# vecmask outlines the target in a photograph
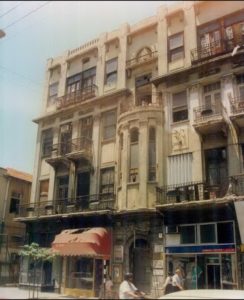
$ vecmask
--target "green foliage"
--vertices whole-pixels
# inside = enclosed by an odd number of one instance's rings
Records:
[[[32,261],[36,262],[43,261],[52,261],[55,257],[57,254],[53,252],[50,248],[43,248],[39,247],[39,244],[35,243],[33,243],[29,245],[24,245],[22,250],[19,252],[20,256],[27,257]]]

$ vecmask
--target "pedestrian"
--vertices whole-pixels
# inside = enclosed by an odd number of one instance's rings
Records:
[[[173,277],[172,276],[172,280],[173,290],[175,291],[179,291],[184,289],[183,286],[183,280],[181,270],[178,268],[177,268]]]
[[[119,293],[119,299],[141,299],[145,297],[145,293],[141,291],[139,291],[133,283],[133,274],[131,273],[126,273],[124,277],[124,281],[120,284]]]
[[[166,279],[163,287],[164,289],[164,295],[171,293],[175,290],[173,290],[172,280],[173,274],[172,272],[168,272],[168,275]]]
[[[114,290],[114,287],[112,279],[110,275],[108,275],[105,283],[105,299],[117,299],[116,294]]]

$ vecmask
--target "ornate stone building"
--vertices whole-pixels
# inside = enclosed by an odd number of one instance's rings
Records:
[[[75,295],[98,295],[105,261],[116,285],[121,282],[124,272],[133,271],[135,284],[155,296],[159,296],[166,272],[180,266],[184,271],[186,288],[206,288],[243,287],[243,263],[242,254],[243,234],[240,226],[243,196],[244,118],[243,110],[244,96],[244,63],[243,56],[244,34],[244,3],[237,1],[220,2],[216,1],[186,1],[170,6],[159,7],[156,15],[131,26],[126,24],[56,58],[48,59],[42,115],[35,120],[38,126],[35,167],[31,201],[22,207],[18,219],[26,223],[30,239],[46,247],[57,247],[61,254],[58,260],[43,267],[42,285],[53,285],[62,292]],[[103,251],[103,247],[93,248],[94,238],[90,235],[87,253],[73,251],[81,246],[84,235],[93,227],[102,244],[103,237],[112,238],[108,257]],[[67,239],[73,243],[73,250],[67,247]],[[101,235],[101,226],[106,232]]]

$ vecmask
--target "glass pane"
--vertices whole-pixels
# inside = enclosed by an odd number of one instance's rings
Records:
[[[218,243],[234,243],[234,239],[233,224],[232,222],[227,222],[225,223],[219,223],[218,222],[217,227]]]
[[[184,91],[177,93],[173,94],[173,108],[179,107],[182,106],[187,105],[187,100],[186,91]]]
[[[117,58],[113,58],[115,59],[112,59],[106,62],[106,74],[117,71]]]
[[[203,243],[216,243],[215,225],[216,224],[206,224],[204,225],[200,225],[200,242]]]
[[[181,244],[194,244],[195,242],[195,226],[180,226],[180,232],[181,240]]]
[[[173,50],[171,50],[171,55],[170,59],[171,61],[175,61],[175,60],[184,58],[184,49],[185,48],[181,47]]]
[[[107,75],[106,80],[106,84],[109,84],[116,83],[117,79],[117,71],[113,73]]]
[[[170,37],[169,42],[169,46],[170,50],[183,46],[183,33],[177,35],[176,36]]]
[[[139,160],[138,153],[139,148],[138,144],[132,144],[130,148],[130,169],[134,168],[138,168],[139,164]]]

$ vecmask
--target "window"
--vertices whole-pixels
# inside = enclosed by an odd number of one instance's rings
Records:
[[[49,180],[44,180],[40,181],[40,202],[43,202],[48,200],[48,194],[49,184]]]
[[[181,91],[183,92],[174,93],[172,97],[172,114],[173,122],[177,122],[185,120],[188,120],[188,112],[187,99],[187,95],[186,91]]]
[[[80,135],[81,137],[85,137],[90,140],[92,139],[93,125],[93,118],[91,116],[81,119],[81,131]]]
[[[21,193],[16,192],[12,192],[10,203],[9,213],[18,213],[19,209],[20,201],[22,196]]]
[[[52,84],[49,87],[49,92],[48,101],[47,105],[49,106],[55,104],[55,101],[58,95],[58,87],[59,83],[57,82]]]
[[[111,112],[106,112],[103,116],[103,138],[104,140],[114,138],[116,133],[116,112],[114,111],[109,111]]]
[[[181,244],[194,244],[196,241],[195,230],[195,226],[193,225],[187,225],[185,226],[180,226],[180,236]]]
[[[221,223],[218,223],[217,225],[217,229],[218,243],[234,243],[234,233],[233,222],[225,222]]]
[[[139,143],[138,145],[139,139],[139,134],[138,129],[134,128],[136,129],[132,129],[130,133],[130,158],[129,177],[129,182],[138,182],[138,175],[139,159],[138,154],[139,156]]]
[[[145,74],[136,78],[135,80],[135,84],[136,88],[141,87],[139,86],[143,86],[149,84],[150,84],[150,82],[152,75],[150,72],[149,74]]]
[[[87,89],[91,88],[94,84],[95,86],[96,80],[96,67],[92,67],[94,68],[91,68],[82,72],[82,89]]]
[[[112,194],[114,193],[114,168],[112,167],[113,168],[109,168],[103,169],[101,171],[101,180],[100,189],[100,193],[105,194],[103,193]]]
[[[75,92],[76,91],[80,90],[81,86],[81,80],[82,74],[80,73],[81,74],[77,74],[72,76],[68,78],[67,79],[67,94],[70,94]]]
[[[239,74],[241,75],[237,75],[237,76],[236,80],[237,78],[238,92],[238,96],[240,100],[240,101],[244,101],[244,74]]]
[[[148,179],[150,181],[155,181],[156,179],[156,135],[155,128],[150,128],[149,131],[149,150],[148,148],[149,156],[149,162]]]
[[[200,227],[200,243],[216,243],[216,228],[215,224],[201,224]]]
[[[206,114],[208,112],[220,112],[221,104],[221,87],[220,82],[216,82],[204,86],[203,89],[204,94],[203,97],[204,101],[204,105],[202,113]]]
[[[57,178],[57,198],[62,201],[67,201],[68,199],[68,192],[69,176],[67,175],[65,176],[61,176]]]
[[[48,129],[44,131],[43,130],[42,139],[42,156],[50,156],[52,152],[53,142],[53,131],[52,129]]]
[[[64,155],[71,152],[71,148],[72,132],[72,123],[68,123],[60,126],[60,153],[58,154]]]
[[[117,76],[118,60],[117,58],[114,58],[106,62],[105,73],[106,71],[105,78],[105,84],[109,85],[114,84],[115,84],[117,80]]]
[[[184,58],[184,41],[183,32],[181,33],[179,33],[168,38],[168,46],[169,62],[171,62],[179,59]]]

